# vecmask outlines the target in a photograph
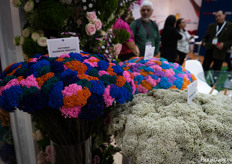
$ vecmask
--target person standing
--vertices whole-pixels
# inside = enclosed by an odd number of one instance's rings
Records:
[[[194,36],[195,35],[191,35],[184,29],[186,28],[186,24],[183,18],[181,18],[177,20],[176,24],[176,28],[178,32],[182,35],[182,39],[178,40],[177,43],[177,53],[179,57],[179,59],[178,63],[181,65],[182,65],[187,54],[190,50],[189,42]]]
[[[124,43],[122,45],[122,49],[118,57],[121,61],[124,61],[130,59],[132,57],[140,56],[139,55],[140,53],[138,48],[135,44],[134,39],[134,35],[129,26],[127,22],[125,21],[127,17],[129,12],[130,12],[130,9],[128,9],[122,14],[121,18],[118,18],[116,22],[115,22],[113,26],[113,30],[118,30],[122,29],[127,31],[130,35],[129,39]]]
[[[174,15],[169,15],[165,21],[164,27],[161,34],[161,57],[165,58],[170,62],[176,62],[178,61],[177,56],[177,41],[180,39],[182,39],[182,35],[180,34],[179,33],[175,28],[176,23],[176,19]]]
[[[204,71],[208,71],[210,68],[211,63],[214,62],[213,66],[213,70],[221,70],[222,65],[227,53],[227,51],[232,45],[232,26],[231,22],[225,20],[226,15],[224,11],[220,10],[216,12],[215,16],[216,22],[209,25],[206,33],[202,40],[202,44],[206,49],[206,50],[203,63],[203,67]]]
[[[153,12],[153,5],[151,1],[145,0],[142,5],[140,10],[141,18],[140,18],[136,20],[131,23],[130,27],[134,34],[135,39],[135,43],[138,47],[140,51],[140,56],[144,56],[145,54],[145,50],[146,46],[150,46],[155,47],[155,49],[154,54],[157,55],[159,51],[160,41],[160,36],[158,27],[156,23],[150,19],[151,16]]]

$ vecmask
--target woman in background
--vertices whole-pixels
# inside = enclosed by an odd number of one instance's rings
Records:
[[[126,23],[126,19],[130,10],[128,9],[129,10],[125,11],[123,15],[122,15],[120,19],[119,17],[113,26],[113,30],[118,29],[123,29],[130,33],[130,37],[129,40],[122,44],[122,49],[118,57],[121,61],[124,61],[130,59],[128,58],[139,56],[140,52],[139,53],[139,49],[136,45],[134,41],[134,35],[129,26],[127,22]]]
[[[176,19],[174,15],[169,15],[165,21],[165,24],[161,34],[161,57],[165,58],[170,62],[176,62],[177,58],[177,40],[182,39],[182,35],[175,29]]]
[[[191,40],[194,36],[195,35],[191,35],[184,29],[186,28],[186,24],[183,18],[181,18],[177,20],[176,27],[177,31],[182,35],[182,39],[178,40],[177,45],[177,51],[179,58],[179,62],[177,62],[181,65],[182,65],[187,54],[190,50],[189,44],[190,38]]]

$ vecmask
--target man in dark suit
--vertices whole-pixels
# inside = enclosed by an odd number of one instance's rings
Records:
[[[215,16],[216,22],[209,25],[206,33],[202,40],[202,44],[206,49],[206,50],[203,63],[203,67],[204,71],[208,71],[212,62],[214,62],[213,66],[213,70],[221,70],[222,64],[224,60],[227,53],[227,51],[232,45],[232,23],[227,21],[225,21],[226,14],[221,10],[220,10],[216,12]]]

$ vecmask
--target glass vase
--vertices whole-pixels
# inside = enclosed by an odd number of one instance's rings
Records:
[[[72,145],[63,145],[52,142],[52,146],[54,149],[54,151],[52,151],[52,164],[92,164],[92,141],[90,136],[88,139],[81,143]]]

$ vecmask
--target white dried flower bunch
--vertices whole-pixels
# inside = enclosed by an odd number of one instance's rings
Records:
[[[153,90],[147,94],[139,94],[135,96],[133,101],[124,105],[116,106],[117,109],[112,111],[111,115],[112,121],[109,128],[109,132],[114,135],[117,145],[120,145],[123,154],[129,157],[132,164],[185,164],[204,163],[203,159],[223,159],[232,160],[232,100],[223,95],[207,95],[199,93],[191,104],[187,104],[187,92],[178,90]]]

